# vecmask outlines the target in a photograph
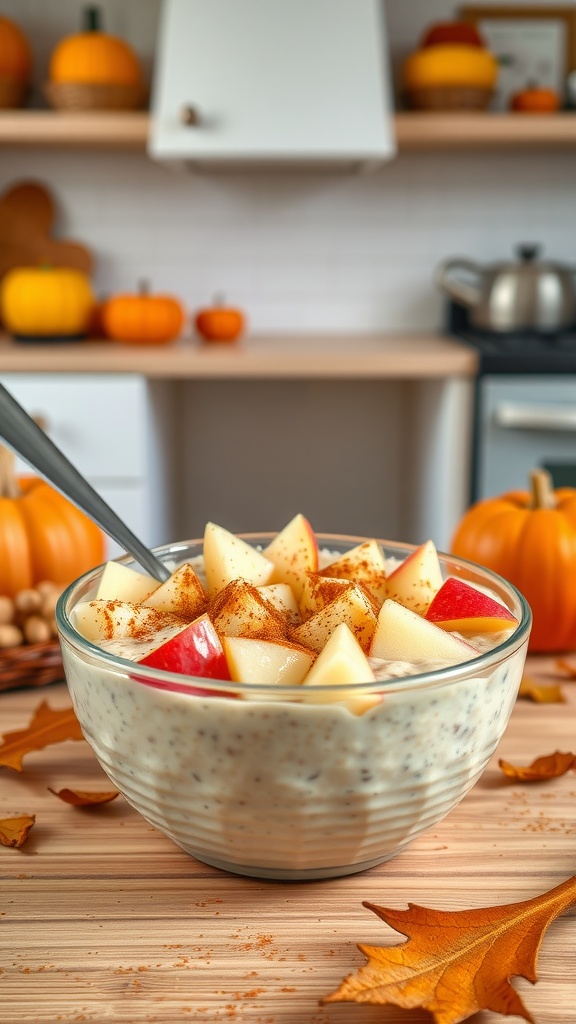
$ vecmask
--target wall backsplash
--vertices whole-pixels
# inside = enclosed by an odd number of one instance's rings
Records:
[[[405,153],[375,174],[310,172],[174,172],[152,163],[141,153],[16,148],[0,152],[0,188],[22,178],[37,178],[52,187],[60,209],[57,229],[90,245],[96,256],[95,288],[101,294],[134,286],[142,277],[179,295],[191,310],[210,301],[216,292],[247,309],[254,332],[429,330],[441,325],[443,303],[433,284],[433,267],[447,255],[464,254],[483,260],[506,258],[519,241],[539,241],[549,255],[576,262],[576,219],[575,160],[573,152]],[[1,10],[17,19],[29,32],[35,49],[37,83],[43,81],[49,51],[57,37],[76,28],[82,5],[76,0],[50,0],[41,6],[33,0],[4,0]],[[110,0],[102,5],[106,27],[130,37],[149,68],[159,8],[158,0]],[[388,20],[393,47],[397,56],[415,43],[422,26],[434,18],[450,16],[456,5],[445,0],[388,0]]]

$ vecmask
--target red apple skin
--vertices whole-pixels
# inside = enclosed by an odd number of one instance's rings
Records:
[[[231,677],[222,645],[211,621],[207,614],[203,614],[174,636],[144,657],[137,663],[153,668],[185,675],[229,681]],[[204,695],[225,695],[218,692],[192,686],[186,683],[178,684],[170,681],[144,679],[139,676],[139,681],[162,689]]]
[[[463,633],[487,631],[498,631],[518,625],[518,621],[510,611],[492,598],[461,580],[450,576],[444,583],[432,601],[425,615],[426,619],[449,631],[455,630]]]

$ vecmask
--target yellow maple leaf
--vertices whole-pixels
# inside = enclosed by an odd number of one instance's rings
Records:
[[[409,903],[407,911],[384,908],[368,902],[362,903],[393,928],[408,938],[408,942],[392,947],[358,946],[369,960],[358,972],[346,978],[337,990],[323,999],[322,1003],[346,1001],[366,1004],[391,1005],[407,1009],[427,1009],[437,1024],[457,1024],[481,1010],[488,1010],[505,1015],[517,1015],[534,1024],[534,1019],[509,981],[512,977],[521,975],[534,984],[537,980],[536,965],[538,952],[546,930],[556,917],[576,902],[576,875],[555,888],[530,900],[501,906],[459,911],[434,910]]]

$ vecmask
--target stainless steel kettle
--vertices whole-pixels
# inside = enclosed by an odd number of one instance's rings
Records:
[[[576,323],[576,267],[538,259],[539,246],[526,244],[517,247],[518,260],[491,264],[484,267],[467,258],[455,258],[444,261],[436,270],[436,279],[439,286],[454,300],[468,309],[471,324],[477,328],[497,332],[511,332],[525,329],[547,333],[558,332]]]

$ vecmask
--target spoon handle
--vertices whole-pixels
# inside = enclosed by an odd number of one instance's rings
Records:
[[[93,488],[6,389],[0,383],[0,437],[36,471],[97,524],[102,530],[135,558],[137,562],[155,578],[163,582],[169,578],[170,573],[162,563],[134,534]]]

